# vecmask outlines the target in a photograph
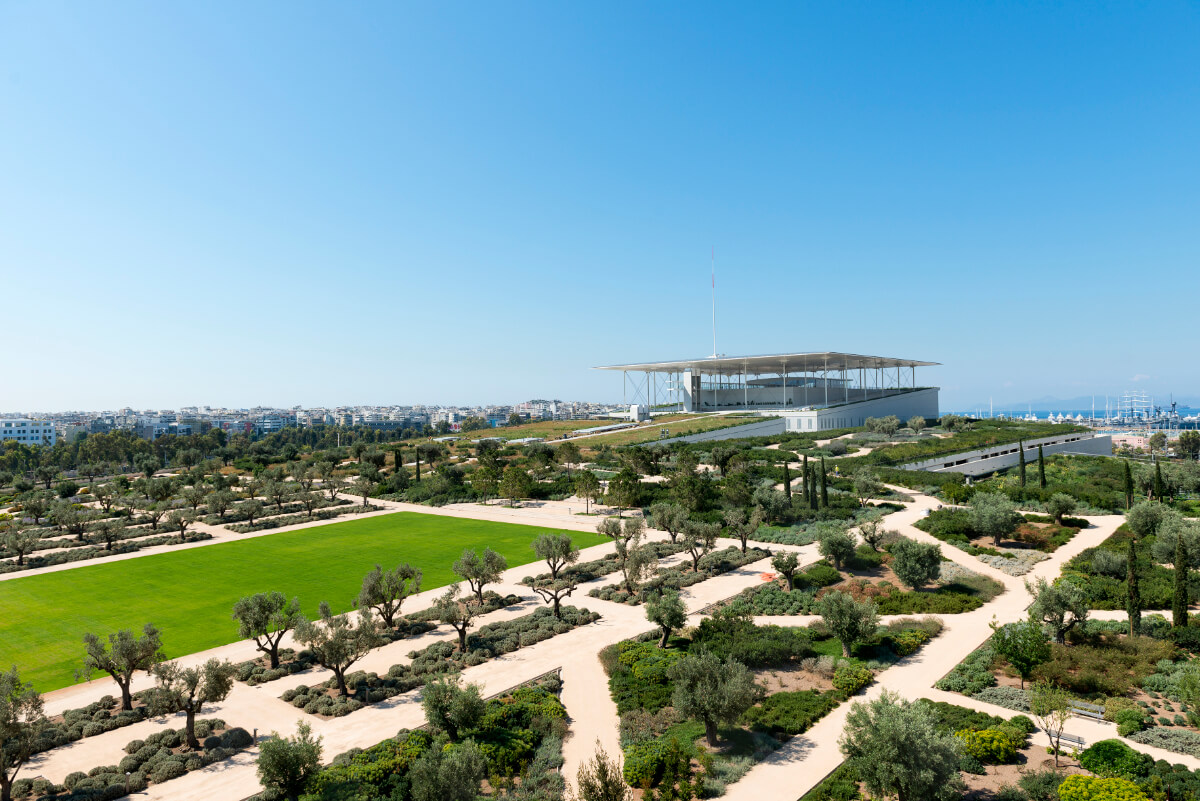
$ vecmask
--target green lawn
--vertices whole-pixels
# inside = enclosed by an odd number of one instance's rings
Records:
[[[377,562],[389,568],[405,560],[423,571],[422,589],[432,589],[454,582],[451,565],[465,547],[489,547],[503,554],[511,567],[535,561],[530,542],[547,528],[403,512],[232,542],[0,582],[0,670],[16,664],[24,677],[43,692],[69,685],[83,655],[82,635],[89,630],[103,635],[120,628],[139,629],[150,621],[162,630],[166,655],[174,657],[237,641],[237,629],[229,614],[234,601],[245,595],[275,589],[299,597],[306,613],[314,616],[321,600],[328,600],[336,612],[349,609],[364,576]],[[606,541],[593,532],[571,532],[581,549]]]

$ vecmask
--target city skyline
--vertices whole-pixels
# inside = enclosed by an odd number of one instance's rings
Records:
[[[796,350],[906,353],[945,364],[930,374],[948,408],[1144,388],[1159,396],[1195,394],[1200,374],[1188,356],[1189,317],[1178,301],[1200,288],[1194,227],[1200,159],[1187,134],[1200,122],[1200,78],[1191,65],[1200,22],[1196,7],[1171,1],[1145,8],[791,6],[787,5],[428,8],[366,4],[351,10],[277,4],[178,10],[133,3],[105,8],[41,2],[0,8],[0,106],[18,125],[0,126],[0,209],[8,224],[0,242],[11,362],[0,405],[15,409],[176,408],[202,400],[231,407],[497,403],[532,397],[620,398],[620,383],[593,365],[706,355],[711,348],[710,255],[715,248],[718,350],[731,356]]]

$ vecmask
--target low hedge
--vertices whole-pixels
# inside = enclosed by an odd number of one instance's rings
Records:
[[[46,751],[86,738],[131,725],[147,718],[145,706],[136,706],[131,710],[116,711],[119,701],[109,694],[99,700],[84,707],[66,710],[62,715],[62,720],[49,723],[40,730],[34,748],[35,753]],[[133,694],[135,703],[145,701],[146,691]]]
[[[279,698],[308,713],[325,717],[343,717],[369,704],[374,704],[423,686],[433,675],[460,671],[465,667],[481,664],[495,657],[518,650],[599,619],[600,614],[570,606],[562,606],[562,619],[555,618],[550,609],[542,607],[530,614],[512,620],[493,623],[482,627],[468,636],[468,651],[464,654],[457,652],[455,643],[439,642],[409,654],[412,663],[393,665],[383,677],[373,672],[357,671],[346,675],[347,686],[352,696],[332,696],[329,692],[337,687],[334,677],[316,686],[300,685],[283,693]]]
[[[774,693],[746,712],[743,720],[755,730],[764,732],[781,739],[802,733],[807,730],[818,720],[838,706],[844,698],[839,692],[802,691]]]
[[[123,748],[126,754],[117,765],[98,766],[86,773],[74,772],[65,777],[62,785],[55,785],[43,779],[22,779],[13,783],[12,794],[14,799],[54,799],[58,801],[109,801],[126,796],[129,792],[143,792],[150,784],[159,784],[226,759],[253,744],[253,737],[243,728],[226,729],[225,723],[218,719],[201,719],[195,723],[196,735],[204,743],[201,751],[172,751],[185,743],[185,729],[169,729],[151,734],[143,740],[133,740]]]

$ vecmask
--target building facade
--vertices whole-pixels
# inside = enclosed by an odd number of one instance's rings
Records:
[[[0,446],[4,441],[11,440],[16,441],[27,445],[52,446],[56,444],[57,436],[53,422],[48,420],[38,420],[19,418],[0,419]]]

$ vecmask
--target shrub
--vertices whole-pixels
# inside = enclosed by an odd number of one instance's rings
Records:
[[[236,749],[245,748],[253,745],[254,740],[251,734],[243,728],[239,727],[235,727],[228,730],[221,735],[221,746],[225,748],[231,748]]]
[[[964,772],[976,775],[985,775],[986,769],[982,762],[976,757],[970,754],[965,753],[961,755],[959,763],[959,769]]]
[[[1026,712],[1030,710],[1029,692],[1016,687],[1002,686],[984,688],[970,696],[978,700],[1018,711]]]
[[[750,709],[744,716],[745,721],[757,730],[764,731],[771,734],[791,736],[804,732],[814,723],[838,705],[840,698],[836,693],[823,693],[813,690],[794,692],[778,692],[769,696],[760,704]]]
[[[1014,760],[1019,745],[1023,744],[1024,737],[1017,741],[1008,733],[995,729],[984,729],[982,730],[959,730],[955,735],[963,742],[963,751],[984,763],[997,764],[1004,764]]]
[[[1058,772],[1051,770],[1029,772],[1019,779],[1019,786],[1025,793],[1030,801],[1059,801],[1057,790],[1063,778]]]
[[[835,672],[832,681],[834,688],[846,696],[853,695],[873,681],[873,673],[865,667],[842,663]]]
[[[623,772],[624,780],[631,786],[650,786],[658,783],[666,769],[671,753],[671,743],[678,751],[678,742],[673,739],[666,741],[662,739],[658,739],[633,745],[625,749],[625,758]]]
[[[1200,756],[1200,733],[1184,729],[1167,728],[1167,729],[1156,727],[1123,735],[1132,741],[1194,756]]]
[[[1152,758],[1136,751],[1119,740],[1111,739],[1097,742],[1083,751],[1079,759],[1080,765],[1090,772],[1102,777],[1121,777],[1131,779],[1143,778],[1148,775],[1154,763]]]
[[[934,685],[939,689],[951,692],[958,692],[972,697],[981,690],[996,684],[996,680],[991,670],[994,654],[991,648],[986,646],[973,652],[951,670],[949,674]]]
[[[1120,778],[1099,778],[1073,775],[1066,778],[1058,788],[1059,801],[1147,801],[1147,797],[1133,782]]]

